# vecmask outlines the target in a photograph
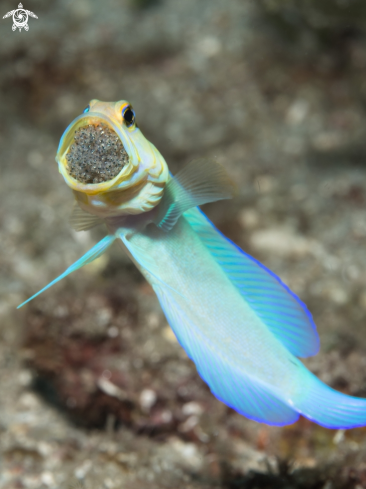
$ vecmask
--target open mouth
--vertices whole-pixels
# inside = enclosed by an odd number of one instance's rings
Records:
[[[108,181],[116,177],[129,162],[129,157],[121,141],[116,132],[107,125],[103,123],[93,123],[79,128],[75,131],[74,138],[66,154],[67,168],[69,175],[81,183],[88,184],[97,184]]]

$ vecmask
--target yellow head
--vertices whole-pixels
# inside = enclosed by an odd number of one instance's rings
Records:
[[[86,211],[104,217],[129,214],[137,214],[151,210],[159,203],[169,176],[167,164],[161,154],[143,135],[136,124],[134,111],[128,101],[108,102],[92,100],[84,112],[69,125],[61,138],[56,157],[60,172],[63,176],[68,186],[72,189],[79,204]]]

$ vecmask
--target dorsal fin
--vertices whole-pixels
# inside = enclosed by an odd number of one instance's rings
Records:
[[[212,160],[198,159],[191,162],[187,165],[170,180],[166,186],[164,194],[158,207],[158,213],[154,222],[158,227],[167,232],[173,227],[181,215],[190,208],[207,203],[219,200],[231,198],[234,190],[234,186],[223,167],[218,163]]]
[[[232,282],[239,290],[242,296],[275,336],[285,345],[292,354],[299,357],[308,357],[316,354],[319,349],[319,338],[310,312],[302,301],[272,272],[259,262],[243,251],[219,232],[203,213],[198,209],[190,209],[184,216]]]

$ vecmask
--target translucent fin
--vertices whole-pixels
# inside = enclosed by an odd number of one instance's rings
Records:
[[[327,428],[334,429],[348,429],[362,426],[366,426],[366,399],[354,397],[338,392],[329,387],[308,371],[305,372],[301,384],[300,400],[295,400],[294,405],[297,410],[306,417]]]
[[[213,394],[220,400],[240,413],[251,419],[273,425],[281,426],[293,423],[300,417],[297,412],[280,400],[271,392],[270,388],[259,382],[245,372],[234,362],[229,358],[224,358],[216,348],[208,342],[207,338],[203,336],[197,326],[191,323],[184,311],[184,305],[180,305],[181,299],[173,293],[165,285],[160,283],[153,286],[169,323],[173,330],[178,340],[189,356],[194,362],[200,375],[209,386]]]
[[[183,215],[233,283],[239,290],[243,297],[271,331],[287,348],[295,356],[304,357],[315,355],[319,349],[319,338],[311,314],[304,303],[272,272],[256,260],[244,252],[219,232],[201,211],[197,209],[191,209]]]
[[[54,280],[41,290],[35,294],[30,298],[18,306],[17,309],[21,308],[21,307],[32,300],[50,287],[64,278],[71,273],[84,266],[85,265],[90,263],[103,254],[106,250],[113,242],[117,238],[113,235],[109,235],[104,238],[98,243],[82,257],[78,260],[72,265],[62,274]]]
[[[193,161],[187,165],[176,175],[168,182],[158,208],[158,214],[155,222],[158,227],[167,232],[173,227],[183,212],[193,207],[207,203],[230,198],[232,197],[234,190],[233,184],[227,175],[223,167],[215,161],[201,159]]]
[[[75,202],[69,221],[73,229],[78,232],[83,231],[89,230],[93,228],[98,225],[103,223],[103,220],[97,216],[88,213],[81,209],[77,203]]]

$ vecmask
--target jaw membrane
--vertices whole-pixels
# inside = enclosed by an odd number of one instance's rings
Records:
[[[117,176],[123,168],[129,161],[129,157],[119,137],[113,130],[103,123],[91,124],[80,128],[75,132],[74,141],[70,146],[66,158],[68,165],[67,169],[70,176],[82,183],[89,184],[96,184],[108,181]]]

